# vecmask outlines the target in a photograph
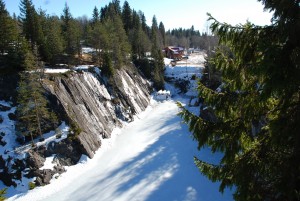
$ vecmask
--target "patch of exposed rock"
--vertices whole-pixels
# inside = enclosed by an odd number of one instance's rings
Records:
[[[101,138],[109,138],[113,129],[122,126],[121,121],[130,120],[134,114],[140,113],[149,105],[150,97],[150,87],[149,82],[136,72],[127,69],[117,70],[112,82],[108,82],[100,76],[95,73],[88,72],[67,74],[66,76],[57,76],[52,78],[52,82],[45,83],[45,87],[56,99],[62,111],[69,118],[70,124],[74,123],[77,128],[74,132],[74,138],[77,150],[91,158],[93,157],[95,152],[101,145]]]

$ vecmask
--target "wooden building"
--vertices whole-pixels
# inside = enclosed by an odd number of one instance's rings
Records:
[[[169,46],[164,48],[165,56],[165,57],[176,60],[181,60],[184,54],[184,48],[180,47]]]

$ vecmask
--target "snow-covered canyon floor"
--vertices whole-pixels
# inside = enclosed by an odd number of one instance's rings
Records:
[[[233,200],[230,191],[225,191],[223,195],[218,192],[218,183],[213,183],[203,176],[196,167],[193,162],[194,155],[212,162],[218,160],[219,157],[212,155],[208,148],[200,152],[196,149],[197,143],[191,139],[187,126],[181,123],[181,119],[177,116],[178,110],[175,100],[170,100],[162,102],[157,102],[153,100],[151,104],[145,112],[136,117],[135,121],[116,131],[112,138],[103,140],[103,145],[92,160],[83,157],[80,164],[68,168],[68,171],[56,179],[53,179],[49,185],[31,190],[26,193],[15,195],[7,200],[35,201],[42,200],[65,201],[70,200],[74,201],[91,200],[99,201],[118,200],[128,201],[131,200],[188,200],[192,201],[229,200]],[[184,102],[184,99],[179,100]]]

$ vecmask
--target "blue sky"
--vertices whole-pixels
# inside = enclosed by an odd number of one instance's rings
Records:
[[[263,25],[270,24],[271,14],[267,12],[263,12],[263,5],[259,2],[255,0],[174,0],[127,0],[132,9],[143,11],[150,26],[153,15],[155,15],[158,22],[163,21],[166,30],[174,28],[190,28],[193,24],[196,30],[205,31],[207,26],[207,12],[211,13],[214,17],[220,21],[229,23],[235,25],[235,24],[244,23],[248,20],[256,24]],[[62,13],[65,3],[67,3],[73,16],[76,17],[85,15],[91,18],[93,9],[96,5],[98,9],[108,4],[112,0],[36,0],[32,0],[36,9],[41,8],[51,15],[54,14],[60,16]],[[14,13],[19,14],[19,5],[20,0],[4,0],[7,10],[12,14]],[[120,0],[121,8],[125,0]]]

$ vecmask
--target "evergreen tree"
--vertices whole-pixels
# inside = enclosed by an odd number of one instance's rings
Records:
[[[156,57],[156,52],[159,47],[158,32],[158,28],[156,16],[154,15],[152,19],[151,34],[152,50],[152,52],[150,52],[154,55],[151,57]]]
[[[81,58],[81,45],[82,33],[83,35],[81,28],[80,30],[80,25],[79,21],[75,20],[72,20],[72,25],[71,23],[72,27],[71,25],[73,31],[73,35],[75,51],[77,57],[80,58]],[[77,62],[78,64],[78,61]]]
[[[17,99],[18,105],[16,113],[17,115],[17,125],[16,123],[17,130],[25,136],[30,136],[33,143],[33,139],[39,135],[42,139],[43,128],[48,128],[50,123],[52,125],[54,124],[50,121],[51,117],[50,113],[47,108],[47,101],[44,95],[44,90],[41,83],[42,79],[42,73],[43,71],[38,61],[37,56],[37,51],[35,48],[35,54],[32,53],[27,46],[25,41],[22,48],[24,52],[24,58],[23,63],[25,71],[20,72],[20,79],[18,89],[17,88],[18,95]]]
[[[139,29],[137,28],[141,27],[141,21],[138,13],[134,10],[132,10],[132,24],[131,29]]]
[[[131,44],[132,48],[132,52],[134,56],[138,59],[140,59],[146,56],[146,52],[150,52],[151,50],[151,42],[146,33],[143,31],[141,26],[138,26],[138,27],[132,30],[131,31],[129,35],[129,40]]]
[[[66,2],[63,12],[63,14],[61,17],[63,23],[62,26],[62,33],[64,38],[65,46],[65,51],[68,55],[70,59],[75,52],[74,41],[72,30],[72,19],[73,19],[68,6]]]
[[[22,62],[24,59],[24,51],[22,51],[22,45],[23,43],[26,39],[20,35],[19,35],[14,42],[12,47],[8,50],[8,54],[6,56],[5,62],[7,66],[8,67],[12,69],[13,71],[17,70],[17,71],[21,70],[25,70],[23,68]]]
[[[100,17],[99,12],[96,6],[95,6],[93,12],[92,19],[92,23],[93,27],[98,21],[99,23]]]
[[[81,51],[80,41],[81,35],[78,22],[74,20],[70,12],[69,8],[67,4],[66,3],[63,11],[63,15],[61,17],[63,23],[62,26],[62,31],[64,39],[65,45],[65,51],[68,55],[69,63],[74,63],[74,60],[73,60],[76,53],[78,54],[78,57],[80,55]]]
[[[36,19],[40,27],[39,30],[39,39],[37,42],[39,53],[43,61],[49,62],[52,56],[51,53],[51,48],[53,47],[48,46],[47,40],[48,38],[48,34],[51,27],[48,27],[48,21],[47,17],[46,12],[40,9],[39,10],[37,16],[36,14]]]
[[[102,71],[102,74],[107,76],[110,77],[114,75],[114,69],[112,65],[112,61],[109,53],[107,52],[106,52],[102,55],[103,59],[102,68],[101,67]]]
[[[127,62],[130,57],[131,49],[130,45],[128,41],[128,38],[124,29],[123,22],[122,24],[121,16],[117,15],[116,15],[112,18],[110,18],[106,20],[104,24],[106,29],[107,33],[110,33],[109,42],[109,47],[108,47],[112,54],[111,57],[114,63],[114,67],[119,68],[121,68],[123,64]]]
[[[56,16],[52,16],[47,18],[46,26],[44,32],[45,30],[46,41],[49,53],[49,57],[48,60],[53,66],[56,62],[58,57],[62,54],[63,50],[63,43],[61,23],[58,17]]]
[[[125,32],[123,23],[121,19],[121,16],[116,16],[114,19],[114,26],[115,31],[117,34],[117,39],[118,37],[117,43],[113,44],[114,48],[114,52],[121,50],[119,51],[121,51],[120,56],[121,54],[121,58],[119,58],[115,59],[117,66],[121,67],[123,63],[124,64],[128,64],[127,63],[130,58],[131,51],[131,47],[129,43],[128,37]]]
[[[143,12],[141,11],[139,11],[140,21],[141,19],[141,24],[142,28],[145,33],[148,33],[148,27],[146,22],[146,18]]]
[[[215,51],[207,51],[207,57],[205,58],[206,60],[204,66],[205,67],[202,73],[201,82],[204,85],[208,88],[214,90],[215,90],[222,84],[222,80],[221,73],[216,67],[216,65],[212,62],[208,62],[212,60],[216,57],[216,55]],[[226,51],[224,50],[229,48],[219,46],[221,47],[218,48],[223,48],[225,49],[221,51],[225,51],[224,52]],[[231,54],[230,50],[229,52],[228,50],[227,54]]]
[[[121,16],[122,13],[121,12],[120,1],[118,0],[114,0],[111,2],[100,10],[100,18],[101,22],[102,22],[107,19],[109,18],[111,19],[115,17],[116,16]]]
[[[33,49],[37,44],[38,46],[42,45],[43,39],[43,34],[39,17],[37,13],[31,0],[21,0],[20,7],[20,18],[19,18],[22,25],[23,34],[27,40],[31,43],[31,48]]]
[[[81,35],[79,35],[81,42],[81,44],[86,46],[90,46],[89,42],[90,38],[89,37],[92,30],[92,26],[90,25],[93,25],[86,15],[84,15],[82,16],[77,18],[76,21],[79,26],[78,28],[79,32],[77,32]],[[98,21],[99,23],[99,20]]]
[[[62,14],[61,18],[63,22],[62,29],[63,27],[63,32],[67,32],[68,28],[69,29],[71,22],[71,21],[73,18],[68,5],[67,4],[66,2],[65,5],[65,6],[63,10],[63,16]]]
[[[189,29],[184,29],[180,28],[169,30],[166,32],[165,37],[165,45],[169,45],[174,46],[172,45],[179,46],[189,48],[189,47],[194,48],[198,48],[206,50],[212,49],[213,47],[217,45],[218,41],[218,40],[217,36],[213,35],[208,35],[205,31],[205,33],[200,34],[199,30],[194,30],[194,26],[193,26]]]
[[[156,42],[155,43],[154,45],[158,46],[156,47],[162,49],[163,49],[164,46],[163,41],[163,37],[160,30],[159,29],[157,21],[155,14],[152,19],[151,33],[152,43]],[[161,28],[163,28],[163,24],[161,22],[162,26]]]
[[[151,26],[152,33],[151,31],[152,41],[151,56],[153,59],[153,80],[155,89],[160,90],[160,89],[164,89],[164,76],[163,78],[164,70],[164,65],[162,53],[162,49],[160,47],[158,40],[158,30],[156,17],[154,15],[152,22],[152,28]]]
[[[128,2],[126,0],[123,5],[122,12],[122,19],[124,26],[124,28],[127,34],[128,34],[130,29],[132,29],[132,11],[130,7]]]
[[[151,34],[151,40],[152,44],[151,51],[151,55],[153,58],[157,58],[158,43],[157,40],[157,28],[156,24],[157,25],[155,16],[154,16],[152,21]]]
[[[154,87],[156,90],[160,90],[164,89],[164,62],[162,53],[161,49],[156,49],[157,53],[155,54],[154,61],[153,69],[154,71],[153,77]]]
[[[112,2],[110,4],[112,7],[114,11],[114,14],[117,15],[121,16],[121,11],[120,0],[112,0]]]
[[[23,29],[23,33],[25,37],[33,43],[37,41],[36,36],[33,32],[35,23],[34,20],[35,10],[33,4],[31,0],[21,0],[19,8],[20,8],[20,14],[19,18],[22,24]]]
[[[108,13],[107,9],[108,11],[108,7],[106,4],[106,6],[101,8],[100,11],[100,21],[103,22],[105,22],[103,21],[107,18],[105,17],[109,14],[106,13]]]
[[[142,28],[139,15],[138,14],[134,9],[132,12],[132,26],[128,34],[129,41],[131,45],[132,49],[133,58],[137,58],[139,59],[143,56],[146,51],[145,48],[146,50],[145,44],[148,37],[145,34],[142,29]],[[150,47],[150,41],[147,45]]]
[[[148,58],[140,58],[142,59],[134,60],[134,64],[139,68],[146,78],[150,80],[151,78],[152,80],[151,67],[150,62]]]
[[[165,40],[165,28],[163,23],[161,21],[159,24],[159,34],[160,32],[162,46],[164,47],[166,43]]]
[[[104,51],[108,51],[109,41],[109,35],[105,27],[102,23],[99,22],[95,24],[94,28],[91,32],[91,34],[90,38],[92,47],[95,48],[96,52],[96,57],[94,58],[97,64],[97,65],[101,65],[101,61],[103,57],[102,54]]]
[[[14,24],[13,20],[9,15],[8,11],[6,10],[5,3],[4,4],[3,0],[0,0],[0,28],[1,26],[0,33],[0,54],[2,55],[10,49],[12,48],[12,43],[16,40],[18,32],[15,25]]]
[[[191,113],[182,107],[180,114],[188,124],[195,140],[197,140],[199,149],[205,146],[211,147],[212,152],[222,151],[223,156],[218,164],[211,164],[195,156],[195,162],[203,174],[213,181],[221,181],[220,190],[234,186],[234,199],[239,200],[300,200],[300,194],[300,134],[300,105],[299,101],[300,93],[300,44],[299,1],[282,0],[284,1],[263,0],[266,9],[273,11],[273,21],[272,25],[260,27],[247,22],[245,25],[232,26],[219,22],[210,16],[212,31],[220,37],[220,42],[230,48],[232,55],[219,49],[213,62],[222,73],[224,85],[221,92],[212,91],[200,83],[199,88],[200,96],[204,98],[206,109],[201,111],[200,116]]]

